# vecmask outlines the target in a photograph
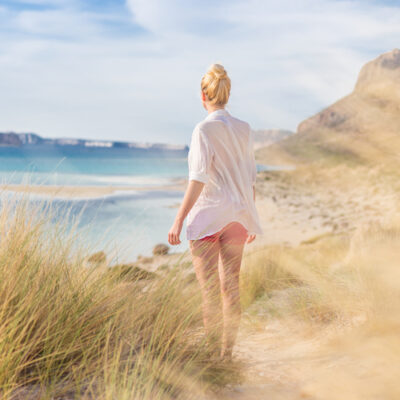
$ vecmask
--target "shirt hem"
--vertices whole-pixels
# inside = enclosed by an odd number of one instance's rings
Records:
[[[199,240],[207,236],[213,235],[214,234],[218,232],[222,229],[228,224],[234,222],[238,222],[243,225],[246,230],[248,231],[248,235],[255,234],[259,234],[261,235],[265,232],[259,233],[254,233],[250,232],[247,226],[247,224],[242,221],[235,219],[237,220],[231,220],[222,225],[221,227],[213,232],[204,234],[201,237],[191,238],[188,236],[192,236],[187,234],[187,240]]]

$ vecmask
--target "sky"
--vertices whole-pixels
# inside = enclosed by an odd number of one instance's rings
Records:
[[[250,123],[253,129],[277,128],[295,130],[300,122],[352,91],[360,69],[365,63],[383,53],[400,46],[400,1],[366,0],[125,0],[0,0],[0,131],[35,132],[44,137],[62,137],[184,144],[189,145],[194,126],[208,115],[200,101],[200,81],[210,64],[218,62],[224,65],[232,81],[231,95],[227,108],[233,115]]]

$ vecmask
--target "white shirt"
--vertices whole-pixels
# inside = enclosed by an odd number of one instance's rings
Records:
[[[253,144],[253,134],[248,123],[234,117],[225,109],[219,109],[208,114],[206,118],[195,126],[193,131],[188,155],[189,179],[206,183],[196,202],[187,215],[187,225],[186,232],[188,240],[199,239],[217,232],[230,222],[238,221],[248,230],[248,234],[263,234],[258,215],[253,198],[253,186],[256,181],[256,167]]]

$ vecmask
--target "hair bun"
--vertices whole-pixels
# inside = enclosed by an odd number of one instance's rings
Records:
[[[221,106],[224,105],[228,102],[231,86],[231,82],[226,70],[221,64],[215,63],[210,66],[201,81],[201,89],[207,96],[209,104]]]
[[[208,71],[212,76],[213,74],[215,78],[220,80],[228,78],[227,77],[227,73],[224,67],[220,64],[212,64],[209,69]]]

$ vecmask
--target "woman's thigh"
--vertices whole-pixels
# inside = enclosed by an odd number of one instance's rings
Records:
[[[224,229],[219,238],[220,248],[221,264],[219,270],[219,274],[222,292],[227,293],[232,290],[237,292],[239,283],[239,277],[240,269],[244,247],[248,234],[247,229],[241,224],[235,221],[235,222],[228,224]]]
[[[199,239],[189,241],[193,264],[197,278],[202,289],[205,290],[215,289],[219,287],[218,265],[220,245],[218,240],[207,240]]]

